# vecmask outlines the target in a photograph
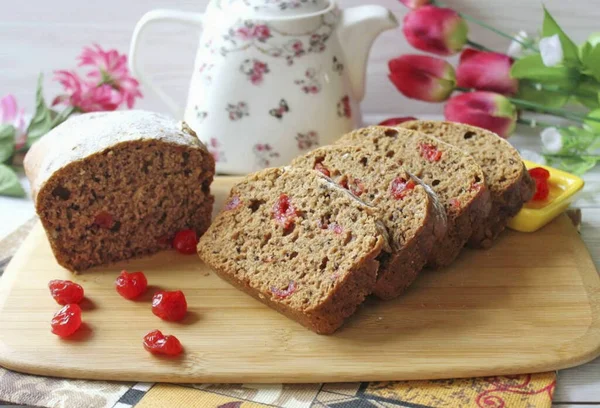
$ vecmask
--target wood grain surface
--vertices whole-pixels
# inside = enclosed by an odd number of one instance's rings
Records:
[[[280,315],[220,280],[194,256],[182,256],[173,251],[72,276],[55,263],[41,227],[36,226],[9,266],[0,283],[0,365],[17,371],[61,377],[117,380],[177,382],[326,382],[449,378],[537,372],[563,368],[585,363],[600,354],[600,281],[586,247],[565,215],[535,234],[507,232],[493,249],[486,251],[465,251],[456,263],[446,270],[425,273],[404,297],[392,302],[369,300],[339,332],[332,336],[319,336]],[[87,299],[83,305],[85,326],[71,339],[61,340],[50,333],[49,322],[54,311],[59,308],[48,294],[48,280],[73,278],[86,288]],[[189,305],[188,317],[181,323],[166,323],[157,318],[150,312],[150,296],[157,288],[185,290]],[[157,329],[177,335],[185,346],[185,354],[179,359],[161,359],[148,354],[140,343],[145,332]],[[152,286],[145,299],[135,302],[123,300],[114,290],[113,282],[121,268],[145,271]],[[234,179],[218,178],[213,185],[219,209]]]

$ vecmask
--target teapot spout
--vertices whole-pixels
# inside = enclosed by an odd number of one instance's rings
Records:
[[[338,30],[339,38],[345,57],[345,61],[348,67],[350,81],[355,100],[360,101],[364,98],[365,90],[365,78],[367,61],[372,44],[379,34],[384,31],[398,27],[398,22],[392,12],[382,6],[374,5],[365,5],[343,10]]]

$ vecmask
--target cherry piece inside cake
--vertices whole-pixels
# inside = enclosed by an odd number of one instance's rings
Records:
[[[366,148],[340,145],[320,148],[296,159],[291,166],[316,170],[328,176],[334,181],[351,191],[367,204],[377,207],[382,211],[382,220],[388,233],[391,252],[383,251],[378,258],[380,265],[374,294],[383,299],[390,299],[398,296],[413,282],[426,263],[436,242],[443,238],[446,232],[446,215],[444,209],[431,189],[423,184],[394,161]]]
[[[491,196],[492,206],[490,213],[484,222],[476,226],[469,241],[470,247],[483,248],[488,248],[505,228],[508,220],[516,215],[525,203],[531,199],[535,191],[535,183],[529,175],[516,149],[507,141],[490,131],[476,127],[457,123],[437,121],[411,121],[402,124],[403,127],[431,135],[459,148],[473,157],[483,170]]]
[[[328,334],[336,330],[374,288],[379,263],[376,259],[387,241],[377,210],[364,204],[347,191],[315,171],[289,168],[275,168],[261,171],[248,176],[233,188],[224,208],[199,242],[198,251],[200,258],[214,269],[220,277],[264,303],[317,333]]]
[[[337,143],[363,146],[393,160],[415,176],[431,187],[445,207],[448,228],[445,236],[432,252],[427,265],[436,268],[448,265],[455,260],[477,226],[485,220],[490,211],[491,203],[483,171],[473,158],[457,148],[438,139],[408,129],[374,126],[352,132],[342,137]]]
[[[25,167],[31,183],[36,207],[58,263],[71,271],[81,271],[91,267],[150,253],[170,247],[170,241],[179,230],[190,229],[201,235],[208,228],[213,202],[210,187],[214,173],[214,160],[192,131],[185,124],[180,125],[161,115],[142,111],[117,112],[85,114],[71,119],[54,129],[33,146],[26,158]]]

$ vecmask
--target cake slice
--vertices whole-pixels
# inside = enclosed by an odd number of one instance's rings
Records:
[[[469,241],[469,246],[487,249],[504,229],[509,219],[515,216],[526,202],[530,200],[535,192],[535,184],[524,165],[517,151],[511,144],[494,133],[484,129],[472,126],[449,122],[435,121],[409,121],[399,126],[422,132],[436,137],[461,149],[472,156],[482,168],[491,194],[492,205],[490,213],[484,222],[476,226]]]
[[[380,263],[376,284],[373,293],[381,299],[391,299],[400,295],[415,279],[424,266],[435,244],[446,234],[446,215],[444,209],[431,189],[412,176],[394,161],[366,148],[340,145],[320,148],[298,158],[292,162],[292,166],[318,170],[340,185],[349,190],[367,204],[377,207],[381,210],[383,222],[387,230],[391,252],[382,251],[378,259]]]
[[[213,202],[210,187],[214,173],[214,160],[192,130],[164,116],[144,111],[120,111],[84,114],[70,119],[47,134],[31,148],[25,159],[25,169],[31,184],[36,209],[58,263],[71,271],[77,272],[96,266],[156,252],[170,247],[170,239],[181,229],[192,229],[201,235],[209,226]]]
[[[445,236],[440,243],[436,245],[427,263],[429,267],[437,268],[449,265],[457,257],[478,224],[482,222],[489,213],[491,204],[483,171],[473,158],[455,147],[432,137],[408,129],[375,126],[357,130],[343,136],[337,143],[364,146],[394,160],[412,174],[431,187],[445,207],[448,228]]]
[[[249,175],[232,189],[226,205],[198,244],[198,252],[201,259],[215,270],[220,277],[291,319],[320,334],[331,334],[352,314],[374,287],[379,263],[376,259],[387,241],[377,210],[363,203],[346,190],[338,186],[329,179],[312,170],[284,168],[271,168]]]

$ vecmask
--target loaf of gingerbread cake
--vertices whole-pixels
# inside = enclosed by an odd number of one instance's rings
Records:
[[[233,188],[225,206],[198,244],[198,254],[203,261],[214,269],[220,277],[279,312],[320,334],[332,334],[355,310],[372,291],[375,284],[379,263],[376,259],[386,244],[385,230],[379,218],[379,211],[365,204],[329,179],[312,170],[285,168],[273,168],[251,174]]]
[[[74,272],[105,264],[155,252],[169,247],[171,239],[178,230],[191,229],[202,235],[209,226],[213,201],[210,188],[214,173],[214,160],[192,130],[184,124],[179,124],[162,115],[143,111],[120,111],[116,112],[86,114],[72,118],[51,131],[32,147],[25,159],[25,169],[31,184],[36,209],[45,230],[54,254],[59,264]]]
[[[446,212],[431,189],[391,159],[363,147],[338,145],[319,148],[293,161],[291,166],[317,170],[354,194],[367,204],[379,208],[389,237],[390,251],[383,251],[378,258],[380,266],[375,287],[373,293],[380,298],[388,300],[399,296],[416,278],[424,266],[435,245],[446,235]]]
[[[448,265],[454,261],[471,236],[477,225],[483,222],[489,214],[491,205],[490,197],[483,171],[473,158],[455,147],[440,140],[412,130],[379,126],[374,126],[354,131],[340,138],[336,143],[364,146],[394,160],[412,174],[431,187],[444,205],[447,217],[447,234],[434,249],[427,263],[428,267],[437,268]]]
[[[509,219],[515,216],[526,202],[530,200],[535,192],[535,184],[524,165],[516,149],[511,144],[494,133],[484,129],[468,125],[439,121],[412,121],[401,124],[402,127],[419,131],[436,137],[461,149],[471,155],[482,168],[491,194],[492,206],[490,213],[483,223],[477,225],[469,241],[469,247],[489,248],[500,233],[504,230]]]

